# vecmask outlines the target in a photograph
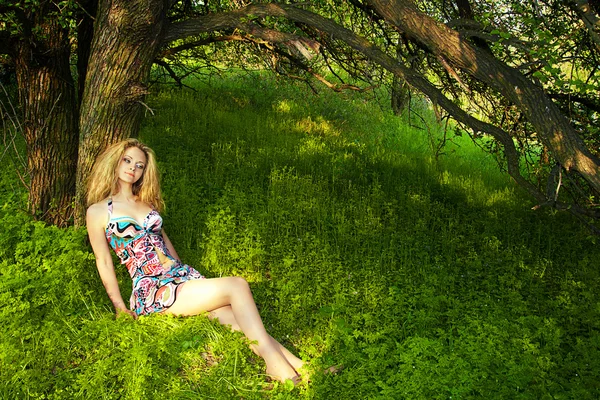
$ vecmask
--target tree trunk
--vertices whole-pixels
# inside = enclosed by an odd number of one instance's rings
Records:
[[[93,37],[80,113],[80,144],[77,176],[76,215],[76,224],[82,224],[85,216],[85,194],[87,179],[97,156],[110,144],[125,138],[137,136],[139,129],[150,70],[159,45],[162,27],[165,21],[165,0],[99,0]]]
[[[535,85],[518,71],[501,62],[485,51],[473,46],[462,38],[459,33],[432,19],[418,10],[411,0],[368,0],[374,9],[389,23],[397,27],[409,36],[426,47],[434,54],[445,58],[451,63],[475,78],[495,88],[520,109],[535,128],[542,143],[549,148],[555,159],[568,170],[575,169],[585,178],[596,191],[600,193],[600,160],[589,151],[584,143],[558,108],[544,93],[542,88]]]
[[[27,146],[27,160],[30,179],[28,204],[29,210],[35,217],[59,226],[67,226],[73,215],[72,203],[75,186],[75,174],[77,155],[77,140],[78,136],[76,102],[74,84],[69,65],[70,49],[67,30],[62,28],[56,20],[34,21],[34,24],[39,30],[34,36],[23,40],[16,46],[15,65],[18,87],[18,95],[23,114],[24,134]],[[33,17],[41,20],[44,16],[37,15]]]
[[[400,115],[405,109],[407,105],[410,98],[410,91],[408,83],[404,80],[400,78],[396,75],[394,75],[392,84],[391,89],[391,108],[395,115]]]
[[[391,108],[395,115],[401,115],[408,103],[410,99],[410,89],[408,84],[405,79],[394,74],[393,79],[391,86]],[[400,45],[397,45],[396,53],[399,60],[402,55],[402,53]]]
[[[81,105],[82,100],[85,87],[88,63],[90,53],[94,27],[93,23],[97,8],[97,0],[83,0],[79,2],[83,11],[82,11],[79,18],[77,20],[77,66],[78,88],[77,92],[78,96],[78,105]]]

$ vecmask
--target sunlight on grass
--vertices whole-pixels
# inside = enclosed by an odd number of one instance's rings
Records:
[[[296,126],[298,131],[306,134],[326,136],[331,136],[335,137],[340,136],[340,132],[329,122],[322,117],[318,117],[315,122],[310,118],[305,118],[299,121]]]
[[[240,275],[249,280],[267,330],[318,370],[343,363],[344,368],[336,377],[315,373],[310,383],[295,389],[266,383],[264,365],[248,348],[242,337],[205,318],[176,318],[158,315],[133,320],[113,317],[112,306],[95,271],[94,260],[83,230],[49,228],[18,211],[24,197],[16,188],[14,173],[0,173],[0,398],[83,398],[347,399],[599,398],[597,379],[600,369],[600,272],[597,267],[600,251],[589,234],[567,215],[530,211],[530,201],[498,168],[494,160],[463,137],[455,138],[436,158],[430,144],[442,136],[442,127],[410,124],[357,93],[314,93],[307,88],[266,77],[241,74],[204,82],[189,82],[196,90],[161,90],[147,100],[156,115],[146,117],[140,137],[157,152],[167,206],[164,225],[181,258],[209,277]],[[129,296],[130,281],[126,271],[116,266],[124,298]]]
[[[457,191],[463,193],[467,202],[472,205],[483,204],[490,207],[497,205],[507,205],[512,204],[515,200],[515,187],[506,187],[499,189],[490,188],[488,183],[484,179],[482,175],[473,176],[453,173],[446,170],[440,174],[440,183],[445,186],[450,190]]]
[[[318,155],[320,154],[325,155],[329,153],[327,144],[318,139],[319,138],[308,138],[303,141],[300,145],[298,149],[298,153],[300,156],[309,155]]]
[[[274,105],[274,109],[279,112],[283,113],[287,113],[291,112],[292,108],[292,106],[288,100],[282,100],[280,101]]]

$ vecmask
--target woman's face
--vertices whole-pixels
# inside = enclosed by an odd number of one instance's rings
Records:
[[[119,180],[131,184],[137,182],[143,175],[147,161],[145,153],[137,147],[129,147],[124,153],[120,161],[117,169]]]

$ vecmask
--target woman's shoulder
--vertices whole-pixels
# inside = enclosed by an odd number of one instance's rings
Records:
[[[91,205],[87,209],[86,215],[89,222],[91,220],[96,220],[99,218],[105,218],[108,214],[109,199],[107,198]]]

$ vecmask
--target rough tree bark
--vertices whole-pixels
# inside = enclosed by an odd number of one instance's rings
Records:
[[[81,105],[82,98],[84,93],[89,59],[94,28],[94,17],[96,13],[98,2],[97,0],[80,0],[80,6],[83,11],[77,21],[77,59],[78,95],[78,105]]]
[[[31,213],[38,218],[59,226],[69,225],[73,215],[73,197],[74,191],[78,133],[76,119],[72,117],[77,113],[75,90],[69,64],[70,50],[67,30],[62,28],[56,20],[46,19],[42,12],[23,18],[26,27],[37,26],[38,32],[31,32],[15,45],[14,55],[19,101],[22,111],[24,134],[27,146],[28,171],[30,176],[28,206]]]
[[[77,175],[76,216],[76,224],[83,224],[85,212],[84,195],[88,177],[94,162],[100,152],[108,145],[124,138],[137,136],[144,107],[143,101],[147,91],[146,85],[154,57],[157,51],[165,18],[165,9],[168,4],[166,0],[99,0],[93,37],[80,113],[80,143]]]

